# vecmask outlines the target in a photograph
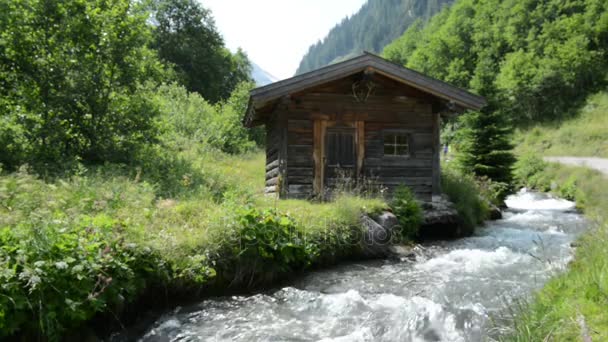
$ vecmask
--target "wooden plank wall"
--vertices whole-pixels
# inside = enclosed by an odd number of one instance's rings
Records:
[[[314,175],[315,171],[314,141],[315,119],[318,126],[327,121],[361,121],[365,139],[365,151],[362,161],[362,175],[383,185],[386,189],[386,194],[390,196],[399,184],[405,184],[411,187],[421,200],[430,201],[433,190],[433,168],[435,151],[433,145],[436,139],[434,132],[434,124],[431,104],[420,100],[378,96],[373,96],[365,103],[356,102],[351,96],[335,94],[306,94],[291,101],[288,107],[287,138],[287,185],[289,198],[311,198],[315,191]],[[410,134],[411,154],[408,158],[384,156],[383,133],[388,130],[404,131]],[[322,160],[320,156],[315,157]]]
[[[312,196],[313,192],[313,174],[315,164],[313,160],[313,120],[289,119],[287,123],[287,139],[288,143],[287,150],[287,174],[288,198],[308,198]]]

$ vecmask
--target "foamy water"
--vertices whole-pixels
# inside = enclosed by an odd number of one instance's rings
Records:
[[[416,249],[417,262],[405,262],[374,261],[349,265],[311,273],[287,287],[259,295],[211,299],[189,307],[179,308],[162,316],[139,340],[144,341],[412,341],[478,341],[497,336],[509,326],[502,326],[505,308],[513,299],[525,297],[538,288],[553,274],[562,270],[571,258],[570,244],[585,228],[586,224],[579,214],[573,212],[574,203],[536,193],[522,192],[508,198],[507,203],[511,209],[505,212],[505,219],[490,223],[471,237],[451,242],[429,244]]]

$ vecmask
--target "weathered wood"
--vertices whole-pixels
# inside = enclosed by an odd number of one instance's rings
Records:
[[[324,189],[323,180],[324,182],[324,152],[325,148],[324,143],[325,129],[327,122],[323,120],[315,120],[313,125],[314,129],[313,157],[314,163],[314,176],[313,187],[315,195],[319,195],[323,193]]]
[[[356,173],[357,177],[360,177],[363,173],[363,165],[365,157],[365,126],[364,121],[356,121],[356,146],[357,144],[356,155],[357,160]]]
[[[269,179],[280,176],[279,175],[279,169],[277,166],[266,173],[266,179]]]
[[[300,184],[313,185],[314,178],[311,176],[295,176],[290,174],[288,178],[289,178],[289,184]]]
[[[382,158],[366,158],[364,162],[366,166],[372,166],[370,167],[379,166],[385,166],[408,167],[425,167],[432,168],[432,159],[409,159],[406,157],[384,157]]]
[[[312,195],[313,190],[313,186],[312,185],[304,184],[289,184],[289,193],[290,197],[295,195],[302,194],[303,194],[307,196]]]
[[[433,114],[433,142],[432,165],[432,191],[433,195],[437,195],[441,193],[440,165],[440,121],[439,113]]]
[[[273,160],[269,163],[266,166],[266,170],[267,172],[273,169],[274,169],[278,168],[279,164],[279,163],[278,159],[274,159],[276,160]]]
[[[276,177],[275,177],[267,179],[265,184],[268,186],[274,186],[279,185],[279,180],[280,180],[278,176]]]
[[[287,162],[288,154],[288,130],[287,128],[288,120],[286,115],[280,115],[281,112],[286,110],[286,103],[290,100],[286,97],[282,99],[282,104],[276,108],[280,111],[277,116],[277,122],[279,133],[280,141],[278,157],[279,163],[279,173],[277,181],[278,191],[280,198],[286,198],[288,191],[288,185],[287,170],[288,160]]]
[[[268,186],[266,187],[265,188],[265,193],[268,194],[275,194],[276,192],[276,186]]]
[[[314,175],[314,167],[297,167],[290,165],[288,165],[288,174],[291,176],[308,176],[313,177]]]

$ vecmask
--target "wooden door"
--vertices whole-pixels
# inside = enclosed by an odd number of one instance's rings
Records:
[[[352,185],[355,181],[356,177],[357,165],[355,129],[350,127],[344,128],[332,127],[328,127],[326,131],[325,148],[325,174],[324,185],[330,190],[338,186],[345,186]]]

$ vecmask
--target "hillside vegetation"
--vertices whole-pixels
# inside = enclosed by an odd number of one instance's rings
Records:
[[[589,97],[585,103],[571,118],[542,125],[537,125],[519,130],[516,134],[514,140],[521,142],[517,145],[516,152],[521,155],[532,154],[547,156],[571,156],[608,158],[608,91],[603,91]]]
[[[301,61],[296,73],[299,74],[319,68],[360,54],[364,51],[379,52],[390,42],[401,35],[408,27],[416,22],[418,25],[435,14],[445,5],[449,5],[454,0],[368,0],[357,13],[350,17],[345,18],[331,30],[325,38],[311,46]]]

